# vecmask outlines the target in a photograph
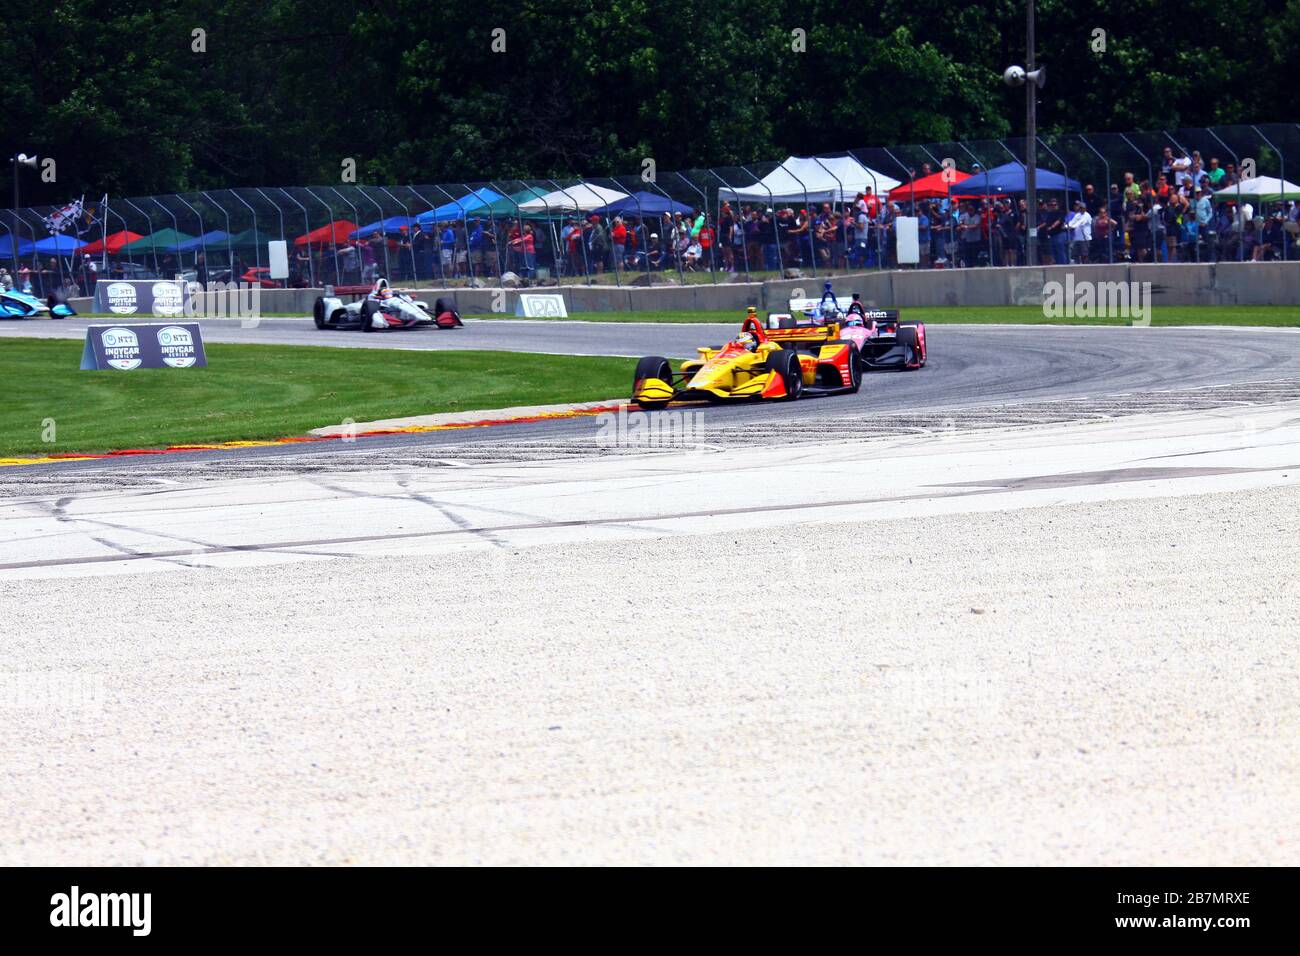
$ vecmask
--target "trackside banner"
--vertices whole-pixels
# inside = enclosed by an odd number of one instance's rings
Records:
[[[517,298],[516,307],[516,315],[533,318],[556,317],[568,317],[566,305],[563,294],[557,293],[520,293]]]
[[[148,280],[101,280],[95,286],[95,311],[115,315],[153,315],[159,317],[179,317],[186,314],[186,306],[190,297],[189,283],[183,281],[152,279]]]
[[[200,328],[197,323],[169,324],[101,325],[88,327],[80,366],[80,370],[103,370],[112,369],[128,371],[140,368],[176,368],[203,367],[207,364]]]

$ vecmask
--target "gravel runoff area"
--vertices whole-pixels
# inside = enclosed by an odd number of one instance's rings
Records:
[[[1260,490],[838,524],[766,524],[758,537],[726,533],[385,559],[344,558],[190,574],[9,581],[4,584],[5,662],[0,698],[7,743],[0,816],[0,864],[555,863],[1300,864],[1300,701],[1295,692],[1300,653],[1300,490],[1294,484]],[[519,587],[544,566],[547,587]]]

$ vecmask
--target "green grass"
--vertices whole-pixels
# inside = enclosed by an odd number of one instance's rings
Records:
[[[540,355],[487,351],[408,351],[317,347],[207,344],[208,367],[182,370],[78,371],[82,342],[4,337],[0,342],[0,380],[7,384],[0,408],[0,458],[293,436],[349,419],[360,422],[430,413],[607,399],[627,393],[635,364],[631,359]],[[41,433],[46,419],[54,420],[57,442],[44,444]]]
[[[1163,306],[1156,302],[1152,308],[1152,325],[1159,326],[1210,325],[1300,327],[1300,306]],[[1120,318],[1100,319],[1065,318],[1047,319],[1040,306],[973,306],[969,307],[912,307],[901,309],[905,319],[935,324],[1027,324],[1124,326],[1128,320]],[[569,319],[594,322],[731,323],[738,323],[744,316],[743,310],[671,312],[657,311],[629,312],[584,312],[572,314]],[[515,318],[504,314],[482,314],[473,317],[488,319]]]

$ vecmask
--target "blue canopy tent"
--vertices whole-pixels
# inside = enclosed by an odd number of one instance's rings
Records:
[[[180,244],[175,249],[179,252],[190,252],[201,251],[207,247],[225,249],[231,236],[225,230],[214,230]]]
[[[949,197],[977,198],[989,195],[1001,195],[1023,193],[1027,191],[1027,170],[1021,163],[1013,162],[992,168],[982,174],[974,175],[949,188]],[[1039,168],[1036,172],[1036,190],[1041,191],[1064,191],[1082,195],[1081,186],[1076,180],[1068,180],[1061,174]]]
[[[360,226],[348,234],[348,239],[369,238],[377,231],[388,237],[394,238],[399,237],[404,233],[411,231],[416,226],[416,219],[404,215],[390,217],[383,220],[370,223]]]
[[[458,221],[475,214],[474,210],[483,209],[484,213],[489,215],[485,207],[505,198],[502,194],[488,187],[481,187],[460,198],[419,214],[414,220],[420,225],[428,228],[439,222]]]
[[[55,235],[40,240],[35,243],[33,248],[35,252],[44,255],[67,255],[75,252],[80,248],[87,244],[73,236],[63,235]]]
[[[6,232],[0,238],[0,258],[9,259],[13,258],[13,242],[10,233]],[[20,257],[30,255],[35,247],[35,243],[30,240],[19,237],[18,242],[17,253]]]
[[[693,207],[673,200],[667,197],[646,191],[640,191],[594,210],[595,213],[609,215],[652,215],[659,216],[665,213],[679,213],[687,215],[693,212]]]

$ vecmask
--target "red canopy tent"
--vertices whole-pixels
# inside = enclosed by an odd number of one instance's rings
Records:
[[[349,235],[358,229],[357,224],[347,220],[338,220],[318,228],[304,235],[298,237],[294,240],[296,246],[309,245],[337,244],[346,242]]]
[[[889,200],[896,202],[908,202],[914,199],[919,200],[946,198],[949,193],[949,186],[970,178],[972,174],[954,168],[950,170],[943,170],[901,185],[890,191]],[[949,178],[944,178],[947,173]]]
[[[123,230],[86,245],[77,250],[81,254],[96,254],[106,250],[110,254],[116,255],[124,245],[144,238],[144,236],[128,230]]]

